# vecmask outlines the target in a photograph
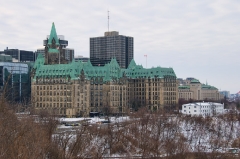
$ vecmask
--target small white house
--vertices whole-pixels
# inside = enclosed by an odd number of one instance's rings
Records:
[[[211,116],[221,114],[225,113],[224,112],[224,104],[218,103],[206,102],[202,102],[200,103],[191,103],[182,105],[182,113],[185,114],[189,115],[193,115],[200,116],[198,115],[207,116]]]

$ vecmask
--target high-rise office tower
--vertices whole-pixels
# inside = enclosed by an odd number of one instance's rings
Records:
[[[0,54],[3,54],[12,56],[14,62],[31,62],[35,61],[35,53],[33,51],[29,51],[16,49],[8,49],[8,46],[4,51],[0,51]]]
[[[115,58],[121,68],[127,68],[134,56],[133,37],[132,37],[121,35],[116,31],[112,31],[110,32],[105,32],[105,35],[102,37],[96,37],[90,38],[90,60],[93,66],[102,66],[110,62],[112,58]]]

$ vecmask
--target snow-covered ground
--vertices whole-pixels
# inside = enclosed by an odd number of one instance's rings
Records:
[[[82,118],[59,118],[59,122],[63,124],[59,125],[58,124],[58,128],[71,128],[74,126],[66,126],[62,123],[70,123],[75,124],[73,123],[80,125],[85,122],[86,122],[91,125],[92,124],[99,124],[105,121],[108,121],[108,119],[106,118],[92,117],[94,118],[86,118],[80,117]],[[128,116],[124,116],[126,117],[109,117],[109,119],[110,123],[114,124],[116,123],[120,123],[125,121],[130,120]]]
[[[94,124],[98,122],[106,121],[108,119],[104,118],[95,117],[91,118],[86,118],[80,117],[82,118],[60,118],[59,121],[62,122],[78,122],[83,121],[85,120],[89,122],[87,123],[91,123]],[[109,117],[110,122],[113,123],[123,122],[124,121],[129,120],[129,117],[127,116],[125,117]]]
[[[138,155],[142,155],[142,149],[141,144],[147,144],[151,145],[155,140],[158,141],[160,147],[165,145],[161,144],[169,141],[176,144],[176,145],[181,144],[186,147],[186,152],[204,152],[208,153],[213,152],[227,153],[231,151],[232,144],[235,139],[240,138],[240,122],[235,119],[231,122],[228,118],[215,117],[207,118],[193,118],[189,117],[179,116],[171,115],[173,116],[164,117],[160,116],[154,119],[152,116],[143,120],[140,118],[120,117],[109,117],[110,122],[112,131],[110,132],[114,133],[121,132],[118,134],[112,136],[116,138],[110,139],[114,146],[117,142],[119,138],[116,137],[120,134],[121,137],[130,137],[122,140],[129,140],[129,143],[125,143],[127,146],[124,147],[125,150],[130,152],[134,156]],[[59,118],[60,123],[76,123],[83,126],[86,122],[90,125],[98,124],[104,125],[104,121],[109,121],[105,118],[93,117],[95,118]],[[98,145],[98,148],[103,146],[108,147],[106,141],[108,137],[107,134],[103,135],[95,135],[91,141],[90,147]],[[75,140],[74,132],[82,126],[66,126],[63,124],[58,126],[59,132],[69,132],[73,131],[72,136]],[[125,121],[131,121],[127,123],[134,123],[132,124],[123,124],[124,128],[114,126],[118,124]],[[159,152],[161,152],[161,155],[168,153],[165,149],[161,149],[159,148]],[[111,156],[122,156],[122,154],[115,153]],[[180,147],[176,147],[176,153],[180,152]],[[235,148],[234,151],[236,150],[238,152],[240,150]],[[185,139],[180,139],[183,135]],[[105,156],[110,154],[105,152]],[[140,137],[141,135],[146,137],[142,138]],[[156,136],[160,136],[157,139]],[[99,125],[98,128],[102,127]]]

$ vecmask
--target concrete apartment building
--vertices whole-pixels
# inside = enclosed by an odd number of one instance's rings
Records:
[[[10,55],[13,59],[14,62],[34,62],[35,60],[35,53],[33,51],[29,51],[16,49],[10,49],[7,47],[4,51],[0,51],[0,54]]]
[[[204,84],[200,83],[200,81],[194,78],[187,78],[186,80],[178,79],[179,83],[178,92],[179,99],[183,99],[188,100],[192,99],[193,100],[207,100],[205,99],[212,100],[219,100],[223,98],[223,96],[221,95],[216,87],[206,84],[208,83]]]
[[[147,106],[149,109],[156,110],[164,106],[176,105],[178,101],[178,87],[175,73],[172,68],[165,68],[159,67],[148,69],[146,69],[139,65],[136,65],[135,61],[132,59],[129,65],[126,69],[121,68],[115,58],[112,58],[109,63],[102,66],[93,66],[91,62],[74,61],[70,63],[65,62],[65,58],[61,58],[59,62],[59,56],[61,57],[61,44],[59,43],[54,23],[45,50],[45,57],[39,55],[34,65],[32,73],[32,83],[31,87],[32,99],[32,103],[37,111],[46,110],[51,113],[54,113],[60,116],[66,116],[70,117],[79,116],[88,116],[90,112],[109,113],[125,113],[131,109],[137,109],[142,106]]]
[[[103,66],[111,61],[112,57],[116,59],[121,69],[122,68],[127,68],[133,58],[134,54],[134,44],[133,37],[126,36],[122,35],[119,35],[119,32],[115,31],[110,31],[112,32],[105,32],[105,35],[101,37],[94,37],[90,38],[90,60],[93,66]]]
[[[75,57],[74,56],[74,60],[77,62],[79,61],[86,62],[87,62],[91,59],[88,57],[84,57],[80,55]]]

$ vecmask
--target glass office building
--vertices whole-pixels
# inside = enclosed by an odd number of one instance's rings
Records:
[[[1,97],[3,94],[4,96],[8,101],[15,102],[28,102],[30,98],[31,85],[29,73],[29,68],[28,64],[23,63],[5,62],[0,62],[0,93]]]

